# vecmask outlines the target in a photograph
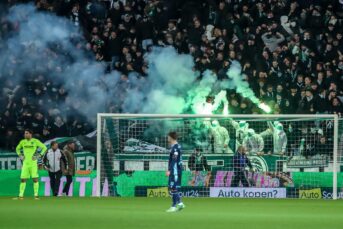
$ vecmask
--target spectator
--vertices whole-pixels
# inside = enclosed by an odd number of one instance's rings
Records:
[[[210,171],[210,167],[207,163],[206,155],[205,157],[201,152],[201,150],[200,148],[196,148],[189,158],[188,161],[188,166],[191,171]]]
[[[56,137],[63,137],[68,136],[67,133],[68,133],[66,125],[63,120],[61,116],[56,116],[54,122],[51,127],[51,135],[55,136]]]
[[[326,90],[322,89],[320,89],[319,93],[315,98],[314,105],[313,109],[319,113],[324,113],[328,111],[329,103],[328,105],[328,100],[326,94]]]
[[[326,137],[324,135],[320,135],[319,137],[319,141],[317,141],[315,148],[316,153],[320,155],[323,155],[330,156],[330,146],[328,146],[328,143]]]
[[[109,38],[107,42],[107,48],[108,46],[107,52],[108,50],[108,55],[112,63],[111,67],[114,68],[116,63],[120,60],[120,56],[122,48],[122,43],[121,38],[119,38],[116,32],[117,31],[111,31]]]
[[[275,101],[275,95],[273,86],[270,83],[267,87],[267,90],[263,98],[264,101],[268,103],[272,101]]]
[[[322,89],[328,88],[327,87],[327,86],[324,79],[324,73],[322,72],[318,72],[317,77],[316,83],[317,83],[319,88]]]
[[[232,151],[230,147],[229,148],[229,144],[230,138],[227,129],[219,124],[218,120],[214,120],[211,122],[211,126],[209,130],[209,136],[211,140],[212,138],[213,144],[213,153],[218,154],[224,154],[228,153],[232,154]]]
[[[305,95],[306,97],[304,99],[304,106],[302,112],[303,110],[303,113],[307,114],[311,114],[315,113],[314,107],[315,108],[314,102],[315,102],[312,90],[309,88],[305,90]]]
[[[255,133],[254,129],[250,129],[252,128],[248,129],[247,133],[244,139],[243,140],[243,144],[242,144],[247,152],[252,155],[259,155],[263,154],[264,146],[264,141],[261,135],[256,133]]]
[[[151,50],[151,46],[173,46],[180,53],[193,55],[195,65],[194,70],[202,72],[207,69],[217,73],[219,80],[225,80],[228,67],[233,60],[238,60],[243,67],[243,73],[247,75],[248,81],[258,97],[274,107],[274,113],[339,113],[343,69],[342,28],[342,4],[330,1],[322,1],[317,5],[294,1],[274,1],[262,0],[253,4],[248,1],[220,1],[216,3],[204,1],[180,1],[171,8],[165,0],[159,1],[118,1],[101,1],[99,13],[92,12],[97,1],[72,1],[68,3],[64,1],[39,1],[35,5],[41,11],[47,11],[67,18],[85,34],[85,43],[75,42],[75,49],[84,48],[86,55],[108,66],[108,71],[120,71],[124,74],[119,87],[112,88],[107,85],[105,91],[118,92],[117,100],[108,102],[107,111],[119,112],[133,78],[129,79],[134,71],[140,78],[147,76],[147,64],[143,57]],[[55,108],[66,105],[73,107],[81,106],[69,102],[70,92],[63,82],[57,82],[56,77],[64,72],[60,64],[54,62],[56,55],[67,55],[72,52],[61,53],[49,46],[45,53],[40,53],[46,60],[25,78],[23,82],[15,82],[16,66],[26,62],[17,56],[7,55],[0,76],[0,89],[1,133],[14,138],[26,127],[31,127],[45,138],[58,136],[79,135],[93,128],[88,122],[82,120],[76,109],[72,109],[78,117],[77,124],[67,118],[68,114]],[[237,94],[233,101],[229,100],[231,105],[230,110],[235,114],[247,114],[258,111],[253,104]],[[4,49],[2,41],[17,31],[15,27],[3,16],[0,32],[0,52]],[[23,52],[36,53],[28,46],[23,48]],[[54,112],[45,112],[39,108],[44,107]],[[14,1],[9,1],[6,6],[10,8]],[[5,147],[5,142],[1,142],[0,147]],[[6,147],[12,147],[10,143],[10,138]],[[40,72],[41,68],[50,70]],[[324,105],[319,107],[317,101]],[[306,91],[308,86],[312,92]]]
[[[40,137],[43,133],[44,125],[45,125],[44,121],[44,117],[42,113],[38,112],[37,111],[34,115],[34,117],[31,124],[31,128],[34,133],[35,133]]]
[[[201,43],[201,39],[203,32],[204,34],[204,29],[203,29],[199,20],[195,18],[193,22],[193,25],[187,30],[188,36],[188,40],[189,44],[195,45],[199,46]]]
[[[280,43],[282,43],[285,39],[285,38],[281,33],[274,31],[270,31],[268,32],[267,32],[262,35],[262,39],[266,46],[269,50],[269,51],[274,52],[276,50]]]
[[[331,108],[330,112],[334,114],[338,114],[341,118],[341,116],[343,112],[343,106],[341,101],[336,97],[334,97],[331,101],[332,108]]]
[[[211,173],[210,166],[208,165],[206,156],[201,153],[201,149],[200,148],[196,148],[189,158],[188,161],[188,166],[190,170],[191,170],[193,174],[193,178],[190,182],[191,187],[192,186],[195,186],[202,178],[203,177],[201,173],[203,171],[207,171],[207,173],[206,177],[204,181],[204,186],[209,186],[209,182],[211,175]]]

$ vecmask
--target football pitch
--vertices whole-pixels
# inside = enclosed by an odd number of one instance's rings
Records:
[[[183,210],[175,213],[165,213],[170,204],[170,199],[166,198],[61,198],[43,198],[36,200],[29,198],[22,200],[15,200],[3,197],[0,200],[0,228],[84,228],[98,229],[103,228],[129,229],[134,228],[145,229],[179,229],[183,228],[196,229],[216,229],[222,228],[239,229],[243,228],[260,229],[276,229],[280,228],[289,229],[299,228],[304,229],[336,229],[343,228],[343,201],[320,200],[270,199],[223,199],[203,198],[183,199],[187,207]]]

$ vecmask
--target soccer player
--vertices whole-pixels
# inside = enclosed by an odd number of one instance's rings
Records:
[[[33,180],[34,195],[35,199],[39,199],[38,194],[39,187],[38,176],[38,165],[37,160],[39,156],[43,156],[48,148],[41,142],[39,140],[32,137],[33,132],[27,129],[24,133],[24,138],[26,139],[21,140],[17,147],[16,146],[16,151],[18,155],[22,161],[23,167],[22,165],[21,177],[20,175],[21,180],[19,192],[19,199],[23,199],[24,193],[26,186],[26,182],[31,176]],[[40,148],[40,154],[37,155],[37,149]]]
[[[169,178],[168,184],[169,190],[172,196],[172,206],[166,211],[169,212],[175,212],[183,209],[185,206],[182,202],[178,192],[181,186],[182,164],[181,146],[178,144],[177,139],[177,133],[175,132],[170,132],[168,135],[168,143],[170,144],[171,148],[168,165],[168,170],[166,174]]]

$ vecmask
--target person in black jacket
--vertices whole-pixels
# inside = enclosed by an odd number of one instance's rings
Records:
[[[202,150],[200,148],[196,148],[189,158],[188,161],[188,166],[192,173],[194,175],[192,180],[190,182],[191,186],[192,186],[196,185],[197,181],[202,180],[203,178],[203,176],[201,176],[201,172],[203,171],[207,171],[208,172],[204,180],[204,185],[207,186],[209,185],[209,181],[211,176],[210,166],[208,165],[206,156],[201,153]]]
[[[114,68],[116,63],[120,60],[120,57],[123,45],[121,37],[118,37],[118,35],[116,31],[111,31],[109,38],[107,42],[107,54],[111,61],[111,68]]]
[[[240,182],[242,183],[243,187],[249,187],[250,185],[247,179],[245,171],[245,167],[247,166],[251,169],[252,169],[252,165],[249,159],[246,155],[246,148],[243,146],[239,146],[236,153],[233,158],[233,163],[234,175],[231,187],[238,187]]]
[[[60,150],[58,147],[58,143],[56,141],[52,141],[51,143],[51,147],[45,155],[43,159],[43,162],[48,171],[50,179],[50,186],[54,196],[58,196],[59,187],[60,185],[60,181],[62,174],[61,165],[61,161],[62,161],[66,164],[67,162],[64,155]]]
[[[206,156],[205,156],[201,153],[201,149],[200,148],[196,148],[189,158],[188,161],[188,166],[191,171],[209,171],[210,169],[209,165],[207,164],[207,160]]]
[[[315,98],[314,105],[315,112],[316,111],[320,113],[324,113],[328,111],[329,103],[329,102],[326,95],[326,91],[325,89],[321,89],[320,88],[319,93]]]
[[[319,136],[316,142],[315,147],[315,153],[320,155],[324,155],[329,157],[330,155],[330,146],[331,148],[330,143],[329,145],[327,139],[324,135],[320,135],[322,136]]]

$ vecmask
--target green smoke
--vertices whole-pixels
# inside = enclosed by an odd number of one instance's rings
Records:
[[[192,111],[197,114],[214,114],[222,105],[223,109],[222,114],[227,115],[229,112],[228,102],[226,93],[226,89],[235,89],[237,93],[243,97],[248,99],[258,107],[268,114],[272,111],[269,106],[263,103],[256,97],[254,92],[250,87],[248,82],[244,81],[241,72],[241,66],[238,61],[233,61],[230,68],[227,72],[227,75],[229,79],[221,82],[217,81],[217,76],[212,72],[208,70],[204,72],[204,76],[202,80],[189,91],[188,96],[188,100],[191,107]],[[209,95],[214,95],[214,100],[208,102],[206,100]],[[218,91],[218,87],[220,89],[218,93],[214,93],[214,91]]]
[[[209,70],[206,70],[203,74],[203,78],[197,83],[195,83],[188,93],[188,105],[191,109],[192,113],[199,114],[203,114],[207,115],[212,114],[223,104],[227,114],[228,108],[228,102],[226,96],[226,90],[221,90],[217,93],[212,92],[219,90],[215,88],[221,88],[216,74]],[[213,101],[208,102],[206,98],[210,95],[214,97]]]
[[[267,105],[263,103],[256,97],[254,92],[253,91],[250,87],[248,82],[242,80],[243,77],[241,73],[241,66],[238,61],[233,61],[231,64],[230,68],[227,73],[227,75],[231,81],[227,81],[227,86],[232,89],[232,85],[236,90],[236,92],[240,94],[243,98],[247,98],[248,99],[258,107],[267,113],[271,113],[271,108]]]
[[[206,70],[202,75],[202,80],[197,80],[200,73],[194,70],[194,61],[192,55],[181,55],[174,49],[170,47],[164,48],[155,47],[145,58],[148,63],[148,77],[142,77],[137,79],[137,75],[129,75],[130,81],[132,85],[125,97],[124,103],[122,108],[124,112],[135,113],[154,113],[177,114],[186,113],[205,114],[207,115],[217,113],[223,109],[222,114],[228,114],[228,102],[226,92],[227,89],[235,89],[242,97],[250,99],[252,102],[265,111],[269,108],[265,105],[261,105],[259,99],[256,97],[246,81],[242,80],[241,67],[238,62],[233,62],[227,73],[229,79],[225,81],[220,81],[215,73],[210,70]],[[213,99],[207,100],[209,96]]]
[[[217,80],[217,76],[212,72],[208,70],[206,72],[205,70],[203,77],[200,82],[196,83],[195,84],[188,92],[188,99],[187,97],[188,102],[187,106],[191,107],[191,111],[197,114],[212,114],[213,112],[213,108],[212,104],[208,103],[206,103],[206,99],[210,94],[214,85]]]

